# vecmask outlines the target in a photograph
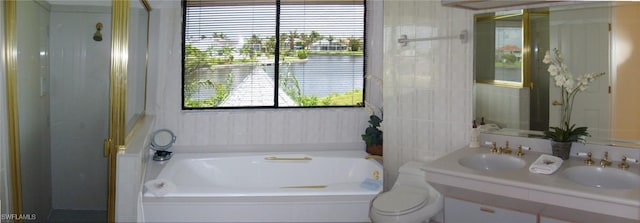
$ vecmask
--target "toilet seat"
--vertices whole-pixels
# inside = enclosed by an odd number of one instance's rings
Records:
[[[372,205],[377,213],[384,215],[402,215],[413,212],[425,206],[428,200],[428,193],[425,193],[424,189],[421,189],[409,186],[399,186],[389,191],[384,193],[377,197],[374,201]]]

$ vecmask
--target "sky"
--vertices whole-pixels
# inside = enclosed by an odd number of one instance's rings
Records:
[[[496,49],[506,45],[515,45],[521,48],[522,48],[522,41],[523,43],[522,34],[522,28],[504,27],[497,27],[496,30],[496,37],[495,35],[496,44],[495,42]]]

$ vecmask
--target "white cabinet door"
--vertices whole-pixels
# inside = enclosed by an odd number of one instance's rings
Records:
[[[493,207],[488,205],[484,205],[456,199],[452,198],[446,197],[444,203],[445,223],[537,223],[537,214],[526,213],[510,210]]]

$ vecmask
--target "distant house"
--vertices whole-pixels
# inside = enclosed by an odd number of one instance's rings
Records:
[[[206,51],[208,48],[213,46],[214,52],[215,52],[221,55],[211,55],[214,56],[222,56],[220,50],[224,48],[226,46],[233,47],[237,47],[239,41],[231,39],[214,38],[208,37],[203,38],[199,37],[195,38],[190,38],[187,40],[187,44],[188,43],[202,51]]]
[[[498,59],[502,58],[502,55],[509,54],[515,55],[517,59],[517,61],[521,61],[522,57],[522,49],[519,47],[515,45],[505,45],[501,47],[499,47],[496,51],[496,58]]]
[[[311,50],[330,50],[334,51],[341,50],[347,50],[347,45],[340,43],[336,40],[337,41],[330,42],[327,40],[320,40],[320,41],[313,43],[310,47]]]

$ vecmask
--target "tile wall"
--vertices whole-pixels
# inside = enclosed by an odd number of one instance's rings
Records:
[[[384,2],[384,80],[383,99],[385,111],[385,139],[384,143],[385,153],[384,161],[385,167],[385,185],[387,189],[396,180],[398,167],[409,160],[434,159],[468,144],[472,113],[472,39],[463,44],[459,39],[453,39],[413,42],[404,47],[397,43],[397,38],[404,34],[411,38],[437,37],[458,35],[462,30],[467,30],[472,36],[472,11],[442,7],[440,1],[395,1],[389,0]]]
[[[529,88],[517,88],[498,86],[490,84],[485,84],[479,83],[475,85],[474,92],[475,96],[473,104],[475,108],[475,112],[472,117],[475,117],[477,124],[480,124],[480,119],[483,118],[487,124],[495,124],[502,128],[519,129],[529,129],[530,107],[530,96],[531,92]]]
[[[368,114],[363,108],[321,109],[242,109],[210,111],[181,111],[181,46],[182,13],[180,1],[165,1],[158,5],[151,13],[150,36],[149,89],[151,97],[147,104],[147,112],[157,116],[157,128],[167,128],[173,130],[177,136],[176,146],[207,146],[211,148],[229,145],[275,145],[298,144],[340,143],[354,144],[364,148],[364,144],[360,136],[366,127]],[[381,73],[379,69],[372,69]]]
[[[102,151],[104,139],[108,137],[109,123],[109,83],[111,39],[111,15],[109,7],[83,7],[53,6],[51,10],[49,32],[50,39],[51,77],[50,84],[51,106],[50,110],[52,199],[53,209],[92,210],[105,210],[107,202],[107,172],[108,160],[104,156]],[[102,22],[106,28],[102,30],[103,40],[98,42],[91,39],[97,22]],[[86,33],[91,35],[78,35],[78,33]]]
[[[404,48],[395,42],[402,33],[410,38],[433,37],[458,35],[460,31],[467,30],[472,34],[472,12],[464,10],[442,7],[439,1],[372,1],[381,16],[372,18],[373,24],[377,20],[384,25],[381,31],[385,37],[383,41],[369,41],[374,46],[384,46],[370,55],[384,61],[369,70],[375,75],[384,74],[383,99],[385,131],[385,165],[387,176],[387,186],[396,180],[398,166],[410,160],[437,158],[468,143],[472,112],[472,40],[464,43],[457,39],[451,39],[410,43]],[[360,109],[278,110],[182,111],[180,107],[180,67],[181,39],[180,35],[181,15],[179,3],[164,2],[151,13],[150,64],[149,92],[152,97],[148,100],[147,111],[157,116],[157,128],[171,128],[178,134],[177,146],[272,145],[314,143],[362,143],[360,135],[366,125],[367,113]],[[374,95],[373,102],[380,102]]]

